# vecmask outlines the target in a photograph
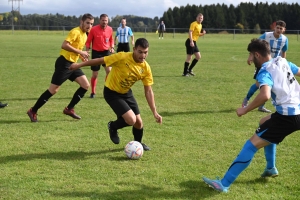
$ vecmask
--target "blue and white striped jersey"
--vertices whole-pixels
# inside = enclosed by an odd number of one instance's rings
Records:
[[[272,58],[276,58],[277,56],[281,56],[281,51],[286,52],[288,49],[288,39],[285,35],[281,34],[281,35],[278,39],[274,37],[274,36],[273,32],[266,32],[258,38],[266,40],[270,45],[271,53]]]
[[[120,27],[118,27],[116,34],[116,35],[118,38],[118,42],[121,43],[128,43],[129,41],[128,42],[128,37],[133,35],[133,33],[130,27],[126,26],[124,28]]]
[[[296,65],[279,56],[263,64],[256,78],[259,83],[261,88],[264,85],[268,85],[271,89],[271,94],[272,102],[276,109],[279,114],[286,115],[296,115],[300,114],[300,87],[298,81],[295,79],[294,74],[298,73],[299,69]]]

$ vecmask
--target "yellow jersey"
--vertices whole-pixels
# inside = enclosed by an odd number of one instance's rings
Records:
[[[189,30],[192,31],[192,37],[193,41],[197,41],[200,35],[202,27],[202,24],[201,24],[196,21],[195,21],[191,23],[190,26]]]
[[[69,42],[71,46],[77,49],[81,50],[83,49],[87,39],[87,35],[86,33],[82,31],[80,27],[75,27],[77,28],[73,28],[68,34],[68,35],[65,40]],[[77,62],[77,61],[79,58],[79,54],[72,52],[66,51],[68,50],[61,49],[60,54],[61,55],[65,57],[65,59],[71,62]]]
[[[143,63],[136,63],[133,58],[133,52],[118,52],[120,53],[113,54],[109,56],[104,57],[104,61],[107,66],[111,66],[112,68],[106,80],[105,85],[107,87],[111,90],[123,94],[127,93],[136,81],[141,80],[145,86],[149,86],[153,84],[153,78],[150,66],[145,60]]]

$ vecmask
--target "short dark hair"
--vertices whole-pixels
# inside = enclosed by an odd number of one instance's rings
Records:
[[[135,48],[137,48],[139,46],[145,49],[149,47],[149,45],[148,41],[144,38],[138,38],[135,42]]]
[[[102,17],[108,17],[108,15],[106,14],[101,14],[100,16],[100,20]]]
[[[253,39],[252,39],[250,43],[249,43],[247,48],[248,52],[252,53],[257,52],[263,56],[264,57],[265,57],[271,54],[270,47],[269,43],[266,41],[262,39],[259,39],[255,38]]]
[[[286,27],[286,23],[284,21],[280,20],[279,20],[277,21],[276,22],[276,27],[278,25],[285,28]]]
[[[91,19],[91,20],[95,18],[91,15],[92,14],[86,13],[82,16],[81,20],[84,21],[87,19]]]

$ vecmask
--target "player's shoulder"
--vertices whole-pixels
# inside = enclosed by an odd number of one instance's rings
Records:
[[[288,40],[287,36],[286,36],[283,34],[281,34],[282,39]]]
[[[69,36],[70,34],[73,35],[79,35],[84,33],[81,29],[80,27],[75,27],[69,31]]]

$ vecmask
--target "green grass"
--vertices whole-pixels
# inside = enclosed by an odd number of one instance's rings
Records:
[[[54,63],[59,53],[60,47],[65,35],[60,32],[33,32],[15,31],[14,35],[7,31],[0,31],[1,52],[0,57],[0,101],[9,103],[8,107],[0,110],[0,199],[113,199],[133,199],[137,200],[148,199],[244,199],[296,199],[300,196],[299,161],[299,132],[292,134],[278,146],[277,165],[280,176],[274,179],[259,179],[265,165],[263,149],[257,153],[251,165],[240,175],[227,194],[218,193],[206,186],[202,180],[202,176],[213,178],[217,176],[222,177],[248,138],[252,136],[258,124],[260,118],[266,115],[255,110],[240,118],[236,116],[235,111],[240,105],[253,80],[254,67],[246,64],[248,53],[246,49],[250,39],[259,35],[236,35],[234,41],[232,35],[207,35],[197,41],[202,57],[194,69],[196,77],[181,77],[184,62],[186,57],[184,43],[188,34],[166,34],[163,40],[158,40],[158,35],[147,32],[146,36],[150,44],[148,61],[152,68],[155,83],[153,87],[158,111],[163,117],[163,125],[157,125],[144,97],[142,82],[135,83],[133,90],[140,108],[145,130],[144,142],[153,149],[149,152],[145,152],[142,158],[136,161],[127,159],[122,148],[133,138],[129,127],[120,130],[121,144],[115,145],[110,141],[107,130],[107,122],[116,118],[102,96],[104,69],[100,71],[96,99],[88,98],[90,91],[76,107],[76,112],[83,118],[78,121],[62,114],[62,110],[69,102],[78,85],[67,81],[56,95],[51,98],[38,112],[39,123],[31,123],[26,112],[36,101],[39,96],[48,88],[54,68]],[[300,65],[300,45],[296,35],[289,35],[288,60]],[[83,69],[89,79],[92,75],[88,67]],[[135,37],[145,37],[145,33],[136,33]],[[267,102],[266,107],[274,111],[271,103]]]

